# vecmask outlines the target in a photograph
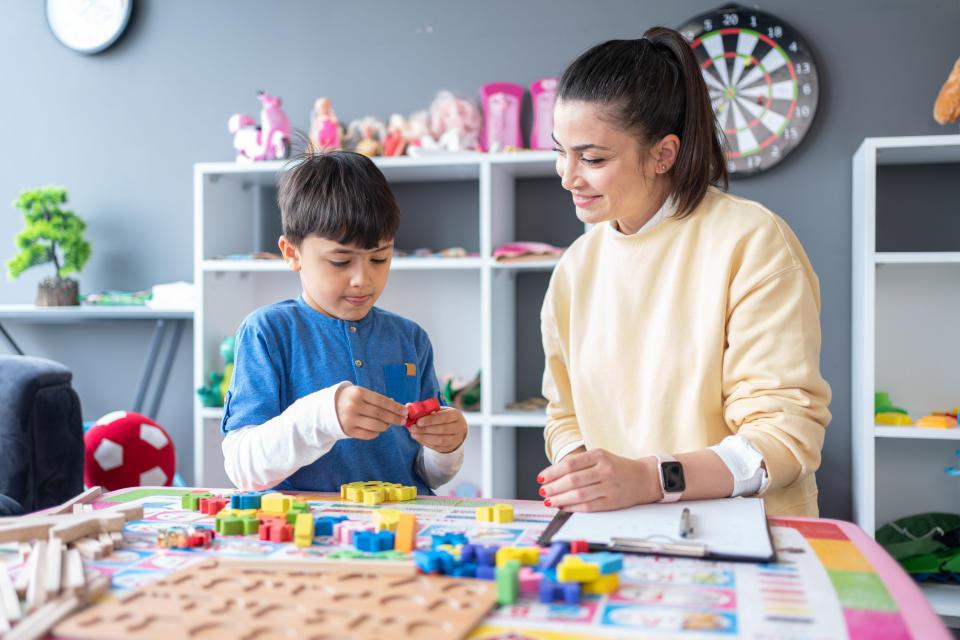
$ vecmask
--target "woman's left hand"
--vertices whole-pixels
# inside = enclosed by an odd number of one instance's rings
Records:
[[[448,453],[457,449],[463,442],[467,436],[468,428],[465,418],[461,412],[454,408],[446,407],[434,413],[423,417],[410,427],[410,434],[413,439],[424,446],[441,453]]]
[[[583,512],[612,510],[656,501],[662,497],[657,474],[656,458],[631,459],[615,455],[603,449],[593,449],[588,451],[567,454],[560,462],[545,469],[537,477],[542,486],[540,492],[546,505],[569,511]]]

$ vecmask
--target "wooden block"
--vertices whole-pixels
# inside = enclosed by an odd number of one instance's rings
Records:
[[[109,512],[112,513],[122,513],[126,522],[141,520],[143,517],[143,509],[142,504],[136,503],[123,503],[98,511],[97,513]]]
[[[26,593],[26,609],[28,614],[34,611],[46,602],[45,575],[46,552],[47,542],[43,540],[37,540],[31,553],[31,560],[36,557],[35,561],[31,566],[31,571],[29,575]]]
[[[83,591],[86,585],[85,573],[82,558],[79,550],[75,548],[66,550],[66,556],[64,576],[64,590],[70,592],[78,592]]]
[[[53,522],[40,518],[35,518],[25,517],[18,522],[4,523],[0,525],[0,543],[11,542],[29,542],[34,540],[46,538]]]
[[[34,569],[33,568],[37,561],[36,555],[32,545],[24,565],[14,583],[16,592],[22,597],[26,595],[25,594],[29,585],[29,579]]]
[[[122,546],[123,542],[123,535],[121,531],[115,531],[110,533],[111,540],[115,549]]]
[[[0,621],[6,621],[8,624],[20,620],[21,614],[19,599],[9,572],[5,563],[0,563]]]
[[[104,532],[99,534],[97,538],[98,542],[103,546],[107,555],[112,554],[114,549],[113,539],[110,533]]]
[[[73,547],[77,549],[82,557],[91,560],[98,560],[104,557],[104,552],[102,547],[97,540],[86,538],[81,538],[72,542]]]
[[[67,513],[79,511],[76,505],[89,505],[91,511],[93,506],[88,504],[96,500],[103,492],[102,487],[98,486],[94,486],[75,497],[59,505],[43,512],[50,515]],[[83,507],[81,506],[79,510],[82,511]]]
[[[58,538],[52,538],[47,545],[44,573],[44,588],[47,592],[48,598],[56,596],[60,591],[62,576],[64,545]]]
[[[6,636],[4,640],[32,640],[43,637],[58,623],[74,611],[92,600],[107,590],[110,585],[110,579],[105,576],[101,576],[92,582],[82,595],[72,595],[49,602],[24,620],[11,632]]]
[[[117,530],[122,530],[124,522],[122,513],[110,512],[106,510],[102,510],[93,513],[76,515],[62,524],[57,524],[49,530],[49,537],[60,539],[64,544],[77,539],[95,534]]]

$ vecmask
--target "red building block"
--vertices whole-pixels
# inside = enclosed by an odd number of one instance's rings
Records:
[[[216,515],[229,504],[229,499],[219,496],[212,497],[199,499],[199,511],[205,514],[212,515]]]
[[[415,424],[420,418],[424,417],[440,410],[439,400],[436,398],[429,398],[425,400],[411,403],[408,406],[408,415],[404,425],[405,427],[409,428]]]
[[[570,542],[570,553],[574,554],[579,553],[586,553],[589,551],[588,542],[583,540],[576,540]]]

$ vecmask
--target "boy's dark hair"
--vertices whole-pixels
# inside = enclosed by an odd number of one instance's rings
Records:
[[[614,125],[634,135],[644,148],[670,134],[679,136],[680,145],[676,161],[670,171],[672,182],[671,195],[677,204],[677,216],[682,218],[690,214],[702,200],[709,184],[728,186],[728,176],[719,130],[702,73],[692,49],[678,32],[664,27],[653,27],[646,31],[643,38],[634,40],[611,40],[595,46],[578,57],[563,73],[557,91],[557,100],[582,101],[598,105]]]
[[[400,209],[384,175],[370,159],[360,154],[346,151],[303,154],[295,166],[283,174],[278,184],[278,202],[281,213],[283,234],[295,246],[299,247],[306,236],[315,235],[346,245],[355,244],[365,249],[376,248],[384,239],[394,239],[399,223]]]

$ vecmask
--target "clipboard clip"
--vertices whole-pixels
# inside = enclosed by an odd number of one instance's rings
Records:
[[[706,557],[708,553],[706,545],[680,541],[665,535],[655,535],[645,538],[622,538],[614,537],[610,539],[609,547],[613,549],[643,553],[660,554],[701,558]]]

